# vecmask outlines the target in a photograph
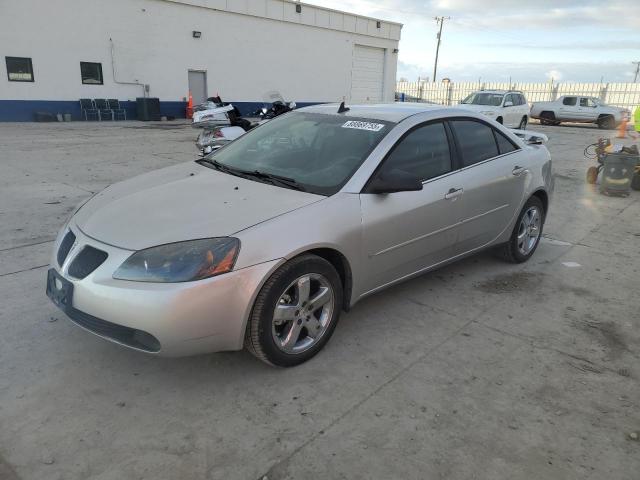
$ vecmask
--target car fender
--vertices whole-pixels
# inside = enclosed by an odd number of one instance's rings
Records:
[[[354,288],[358,286],[362,277],[360,264],[362,226],[359,194],[338,193],[325,199],[258,224],[234,234],[240,241],[240,251],[234,270],[278,259],[283,263],[305,252],[316,249],[332,249],[347,259],[351,273],[352,284]]]

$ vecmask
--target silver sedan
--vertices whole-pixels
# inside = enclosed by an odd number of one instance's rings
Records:
[[[143,352],[174,356],[247,348],[258,358],[273,365],[292,366],[308,360],[322,349],[333,333],[341,312],[371,293],[492,246],[509,262],[525,262],[537,248],[553,188],[550,153],[535,137],[527,142],[497,123],[472,112],[417,104],[350,106],[324,105],[304,108],[268,122],[203,159],[162,169],[110,186],[81,206],[62,229],[55,244],[47,281],[47,294],[74,323],[101,337]]]

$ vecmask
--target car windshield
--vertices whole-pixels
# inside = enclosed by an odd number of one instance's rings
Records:
[[[357,170],[373,149],[392,128],[393,123],[377,120],[304,112],[290,112],[261,125],[204,159],[223,171],[287,188],[293,188],[327,196],[336,193]]]
[[[501,106],[504,95],[503,94],[491,93],[484,92],[482,93],[474,93],[465,98],[461,103],[464,104],[482,105],[491,106]]]

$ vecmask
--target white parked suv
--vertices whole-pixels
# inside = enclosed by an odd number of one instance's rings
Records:
[[[569,122],[592,123],[597,124],[599,128],[606,129],[613,129],[624,119],[628,120],[630,116],[630,111],[623,108],[607,105],[601,102],[598,98],[582,96],[569,95],[559,97],[556,101],[536,102],[531,106],[531,117],[540,120],[541,124],[546,125],[559,125],[561,121]]]
[[[468,96],[460,103],[459,107],[481,113],[506,126],[512,128],[525,129],[528,122],[529,110],[529,106],[523,93],[519,91],[493,90],[483,90],[472,93]]]

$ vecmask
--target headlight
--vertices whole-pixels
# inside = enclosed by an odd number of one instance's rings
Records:
[[[165,283],[194,281],[222,274],[231,271],[234,265],[239,251],[240,243],[238,239],[230,237],[203,239],[167,244],[138,251],[131,255],[116,271],[113,275],[114,279],[148,282]]]

